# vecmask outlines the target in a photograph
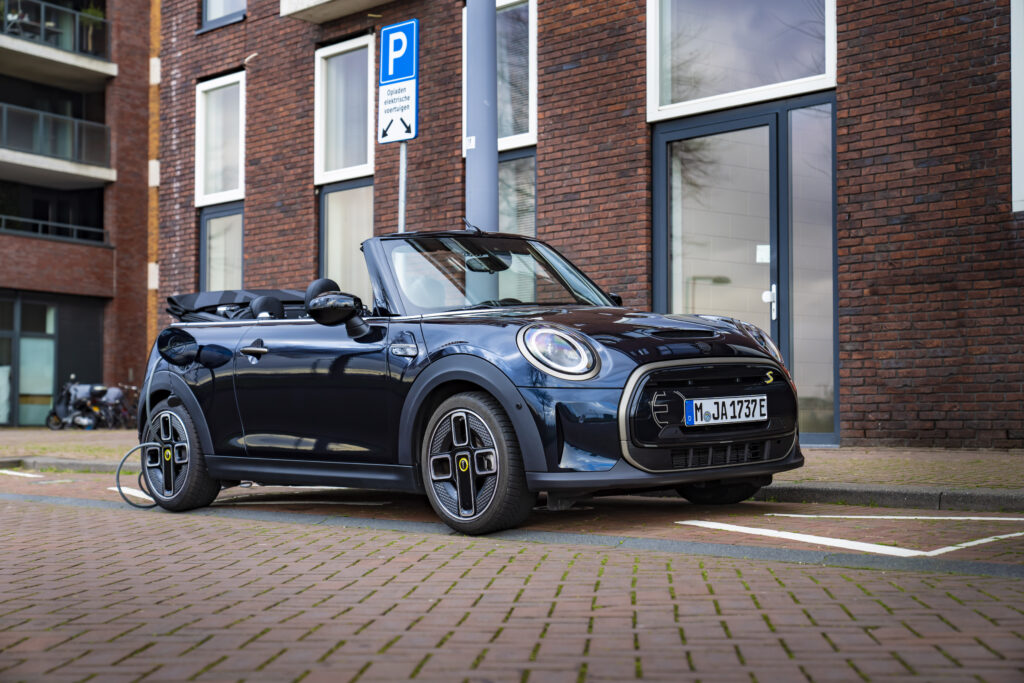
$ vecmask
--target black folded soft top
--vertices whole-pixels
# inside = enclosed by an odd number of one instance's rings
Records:
[[[303,313],[304,291],[290,289],[240,289],[180,294],[168,297],[167,312],[182,322],[213,321],[254,318],[249,307],[251,302],[258,297],[263,296],[275,298],[283,304],[285,317],[290,318],[300,317]]]

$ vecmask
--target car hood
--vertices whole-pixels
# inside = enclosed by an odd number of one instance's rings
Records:
[[[772,357],[731,318],[708,316],[660,314],[608,307],[570,306],[560,307],[492,309],[452,315],[452,318],[468,318],[477,323],[492,321],[497,325],[547,323],[576,330],[598,343],[625,354],[638,363],[705,356],[767,358]]]

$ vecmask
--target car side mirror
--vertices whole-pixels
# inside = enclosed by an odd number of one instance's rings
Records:
[[[358,314],[362,307],[362,301],[357,297],[339,292],[327,292],[318,295],[310,300],[306,307],[307,314],[319,324],[327,326],[334,326],[344,323],[350,336],[355,339],[362,337],[369,333],[370,328]]]
[[[199,346],[197,340],[188,332],[178,328],[167,328],[160,333],[157,342],[157,349],[159,354],[164,360],[173,365],[183,367],[187,366],[194,362],[199,352]]]
[[[612,301],[615,305],[620,307],[623,305],[623,301],[621,295],[614,293],[608,293],[608,296]]]

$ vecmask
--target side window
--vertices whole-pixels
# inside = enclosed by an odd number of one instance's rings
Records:
[[[200,291],[239,289],[243,287],[243,205],[239,203],[207,208],[201,212],[200,247]]]
[[[371,177],[324,187],[321,197],[321,274],[337,282],[342,291],[357,295],[368,308],[373,306],[372,288],[363,253],[360,248],[361,242],[373,236],[373,184]]]
[[[374,49],[373,36],[368,35],[317,50],[315,64],[314,121],[314,180],[317,185],[373,175],[374,132],[373,128],[374,96],[373,89]]]
[[[245,16],[246,8],[246,0],[202,0],[203,4],[202,25],[202,30],[212,29],[242,20]]]
[[[238,72],[197,84],[196,96],[195,202],[197,206],[203,206],[241,200],[244,195],[245,72]]]

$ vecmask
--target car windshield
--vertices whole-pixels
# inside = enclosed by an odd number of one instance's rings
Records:
[[[584,275],[555,251],[543,243],[523,239],[487,236],[445,236],[433,237],[420,235],[399,239],[387,239],[383,243],[409,314],[420,314],[444,311],[523,305],[580,305],[609,306],[613,305],[606,295]]]

